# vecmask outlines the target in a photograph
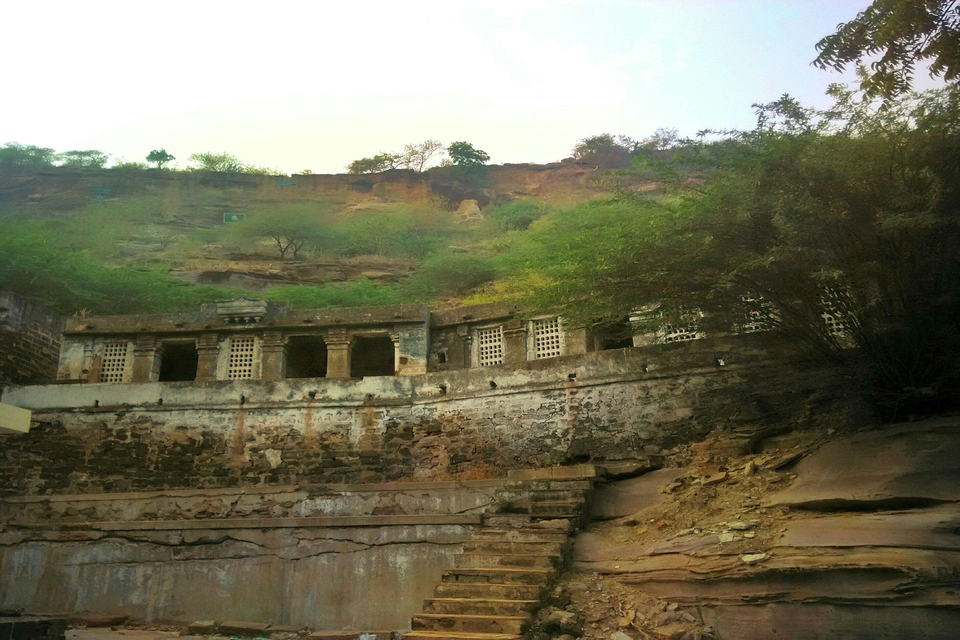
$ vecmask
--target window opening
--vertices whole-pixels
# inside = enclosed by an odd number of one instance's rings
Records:
[[[290,338],[287,345],[285,378],[317,378],[326,377],[327,371],[327,349],[323,338],[319,336],[295,336]]]
[[[395,349],[392,339],[386,335],[381,337],[357,337],[354,343],[351,356],[351,377],[357,378],[371,376],[395,376]]]
[[[478,365],[482,367],[502,364],[504,351],[503,340],[503,330],[501,325],[493,328],[477,329],[478,361]]]
[[[758,294],[741,296],[741,302],[743,303],[741,315],[741,322],[737,325],[736,329],[738,333],[743,334],[769,331],[774,328],[773,321],[773,305]]]
[[[551,318],[549,319],[537,320],[533,321],[534,343],[534,354],[537,359],[542,358],[553,357],[562,355],[562,336],[559,318]]]
[[[669,344],[697,340],[705,338],[706,334],[700,329],[700,320],[703,314],[697,309],[681,314],[680,321],[684,323],[683,325],[666,324],[661,326],[658,332],[658,342],[662,344]]]
[[[127,342],[111,342],[104,345],[103,355],[99,381],[106,383],[120,383],[125,381],[126,376],[128,344]]]
[[[173,343],[164,343],[159,376],[159,381],[192,381],[196,379],[198,363],[198,352],[195,342],[175,342]]]
[[[826,326],[827,333],[835,339],[843,343],[847,343],[851,340],[850,323],[850,306],[848,297],[845,291],[839,288],[831,287],[823,287],[821,293],[821,316]]]
[[[228,365],[227,378],[231,380],[240,379],[249,379],[253,377],[253,372],[255,341],[255,337],[233,337],[230,342],[230,348]]]

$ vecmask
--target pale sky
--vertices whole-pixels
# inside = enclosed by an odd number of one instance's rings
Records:
[[[3,91],[0,100],[0,143],[12,141],[64,150],[97,148],[130,161],[142,161],[150,149],[166,148],[184,168],[191,153],[227,151],[245,162],[290,172],[341,173],[350,161],[427,139],[470,142],[490,154],[492,163],[556,161],[567,156],[578,138],[606,132],[643,138],[659,127],[677,128],[685,136],[705,128],[751,127],[751,103],[772,101],[786,92],[813,106],[825,106],[827,84],[852,78],[812,67],[816,42],[868,5],[870,0],[646,0],[594,1],[498,0],[283,2],[136,1],[6,2],[2,14]]]

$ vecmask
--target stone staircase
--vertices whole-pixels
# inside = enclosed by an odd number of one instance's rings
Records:
[[[423,612],[412,619],[412,631],[403,636],[407,640],[516,640],[526,632],[544,597],[568,559],[574,533],[580,525],[592,483],[587,480],[533,480],[504,489],[500,497],[501,508],[495,513],[485,515],[484,524],[476,539],[464,544],[464,553],[458,557],[455,568],[445,571],[433,597],[424,602]]]

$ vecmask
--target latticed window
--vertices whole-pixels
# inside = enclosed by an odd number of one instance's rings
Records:
[[[549,319],[535,320],[532,324],[533,328],[534,344],[534,354],[536,359],[554,357],[562,355],[562,348],[563,338],[559,318],[551,318]]]
[[[476,333],[477,347],[477,362],[480,367],[502,364],[504,350],[502,326],[492,328],[478,329]]]
[[[698,310],[694,310],[682,314],[681,319],[682,325],[678,325],[668,324],[662,325],[657,333],[657,342],[664,344],[668,344],[703,339],[707,335],[700,329],[700,320],[703,314]]]
[[[829,334],[838,340],[845,341],[850,339],[849,312],[849,304],[846,293],[838,288],[830,287],[824,287],[821,292],[821,314]]]
[[[741,321],[736,328],[738,333],[743,334],[768,331],[773,329],[773,305],[764,299],[762,295],[747,295],[740,298],[744,306]]]
[[[227,378],[232,380],[237,379],[249,379],[253,377],[255,342],[255,337],[235,337],[231,339],[227,374]]]
[[[107,383],[120,383],[126,380],[128,342],[112,342],[104,344],[100,376],[99,381]]]

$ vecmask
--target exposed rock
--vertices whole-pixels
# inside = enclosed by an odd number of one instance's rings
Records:
[[[741,560],[748,565],[753,565],[768,559],[769,555],[766,553],[759,553],[757,554],[746,554],[741,556]]]
[[[79,621],[83,624],[89,627],[109,627],[123,624],[128,619],[127,615],[92,614],[91,614],[80,616]]]
[[[687,470],[674,468],[653,471],[638,477],[609,483],[598,488],[592,500],[592,518],[602,520],[626,516],[658,503],[665,497],[660,492],[661,486],[684,476]]]

